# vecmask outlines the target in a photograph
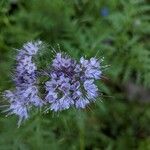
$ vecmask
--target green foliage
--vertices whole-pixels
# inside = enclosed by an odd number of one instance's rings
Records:
[[[136,101],[146,101],[150,100],[150,96],[133,98],[134,102],[128,102],[128,93],[126,93],[124,87],[130,82],[138,87],[142,87],[149,91],[150,85],[150,46],[149,42],[150,26],[150,6],[146,0],[112,0],[108,1],[104,0],[75,0],[71,1],[67,0],[0,0],[0,92],[13,86],[11,82],[11,76],[13,69],[15,55],[17,51],[13,48],[19,48],[24,42],[39,39],[49,43],[48,47],[60,48],[56,45],[59,43],[62,50],[66,52],[77,59],[81,56],[91,57],[95,55],[100,58],[105,57],[103,64],[111,66],[103,69],[104,77],[98,85],[103,95],[98,98],[97,102],[85,110],[81,111],[74,110],[70,110],[62,112],[57,115],[51,113],[45,114],[33,111],[32,117],[19,128],[17,128],[16,121],[16,117],[12,116],[6,117],[2,113],[0,117],[0,150],[35,150],[33,149],[45,150],[50,149],[55,150],[59,149],[70,150],[102,150],[126,150],[131,149],[146,150],[150,150],[150,128],[149,130],[150,116],[149,103],[144,104]],[[52,56],[50,51],[47,47],[45,54],[39,54],[37,64],[41,68],[47,67]],[[102,16],[100,12],[105,6],[109,11],[108,16]],[[1,98],[0,103],[3,101]]]

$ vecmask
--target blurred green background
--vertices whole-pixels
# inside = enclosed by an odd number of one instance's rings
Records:
[[[56,47],[59,42],[61,49],[76,58],[83,56],[91,57],[96,55],[100,58],[105,57],[103,65],[111,65],[103,70],[103,79],[97,83],[101,92],[101,96],[97,99],[96,103],[90,105],[87,109],[79,111],[71,109],[61,112],[58,116],[52,113],[45,114],[37,112],[34,112],[30,119],[23,124],[20,128],[17,128],[17,117],[13,116],[6,117],[2,112],[0,115],[0,150],[150,150],[150,42],[150,3],[146,0],[56,0],[0,0],[0,92],[13,87],[11,79],[14,67],[14,60],[16,52],[13,48],[19,48],[27,41],[39,39],[49,43],[50,46]],[[1,97],[0,104],[4,103]]]

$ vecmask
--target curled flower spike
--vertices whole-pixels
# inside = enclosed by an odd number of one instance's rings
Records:
[[[29,117],[29,110],[32,106],[41,107],[43,103],[42,102],[38,95],[38,89],[36,85],[36,70],[37,70],[36,66],[32,61],[33,54],[34,55],[36,55],[42,43],[41,41],[36,41],[38,42],[29,42],[23,45],[23,47],[19,52],[16,59],[17,60],[17,64],[16,68],[15,75],[13,78],[14,82],[15,82],[16,88],[14,91],[7,90],[4,94],[4,97],[7,98],[10,104],[10,107],[5,111],[10,112],[7,114],[14,114],[18,116],[19,116],[19,120],[18,124],[19,126],[21,122]]]
[[[46,88],[47,94],[45,99],[50,105],[50,109],[54,111],[59,111],[70,108],[71,106],[75,106],[77,108],[85,108],[87,104],[91,103],[90,102],[95,100],[95,99],[98,95],[98,89],[94,82],[95,80],[100,78],[101,76],[100,63],[96,58],[92,58],[89,60],[84,59],[83,57],[81,58],[79,63],[76,61],[67,56],[66,56],[61,53],[57,53],[55,59],[53,60],[51,72],[49,73],[51,78],[50,80],[46,82]]]

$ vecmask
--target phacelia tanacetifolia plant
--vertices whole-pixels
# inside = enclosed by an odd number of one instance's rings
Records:
[[[20,125],[23,120],[26,120],[30,116],[29,112],[33,106],[37,109],[43,107],[41,106],[45,106],[48,108],[45,110],[50,110],[56,112],[60,111],[74,107],[78,109],[82,109],[86,107],[89,103],[95,101],[99,93],[98,87],[96,86],[95,81],[101,78],[101,61],[93,57],[88,60],[82,57],[78,61],[70,57],[64,53],[56,53],[56,55],[49,66],[51,67],[47,72],[48,81],[46,81],[44,88],[46,92],[45,96],[41,100],[37,84],[37,79],[41,77],[36,75],[38,70],[35,64],[32,60],[33,56],[36,55],[43,45],[41,41],[35,42],[29,42],[23,45],[23,48],[19,52],[16,59],[17,63],[15,73],[13,80],[16,86],[14,90],[6,90],[4,93],[4,97],[9,101],[9,107],[5,111],[10,115],[14,114],[20,117],[19,118],[18,125]],[[40,73],[41,76],[45,75],[44,73]]]

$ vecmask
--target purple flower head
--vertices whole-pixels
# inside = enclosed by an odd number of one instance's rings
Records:
[[[36,85],[36,69],[37,71],[36,65],[32,62],[32,58],[38,51],[42,43],[40,41],[36,42],[31,42],[24,44],[22,49],[19,52],[19,53],[16,58],[17,62],[16,68],[15,75],[13,78],[14,82],[15,82],[16,88],[14,91],[11,91],[7,90],[4,95],[8,100],[9,104],[10,102],[10,106],[6,111],[10,112],[8,113],[10,114],[14,114],[19,116],[19,123],[18,121],[19,125],[21,122],[29,117],[29,113],[28,115],[29,110],[32,106],[41,107],[43,103],[42,102],[38,95],[38,89]]]
[[[84,76],[87,78],[99,79],[101,75],[100,65],[99,61],[95,58],[91,58],[90,60],[86,60],[82,57],[80,60],[82,70],[84,70]]]
[[[98,96],[98,90],[97,86],[92,82],[94,82],[93,78],[92,80],[86,80],[84,83],[84,88],[87,92],[87,98],[92,99],[93,99]]]
[[[28,53],[26,54],[33,56],[31,55],[36,55],[37,51],[38,53],[39,48],[42,44],[42,42],[40,41],[35,42],[33,43],[34,42],[29,42],[23,45],[24,52]]]
[[[20,126],[20,123],[24,120],[28,118],[28,113],[26,105],[26,103],[23,98],[22,93],[23,92],[21,92],[18,90],[17,90],[13,92],[12,92],[8,90],[7,91],[6,90],[4,94],[5,98],[7,98],[8,99],[10,106],[7,110],[4,111],[9,113],[7,114],[10,115],[14,114],[18,116],[19,116],[18,126],[19,124]]]
[[[17,62],[16,73],[14,78],[14,82],[15,82],[17,86],[21,86],[25,84],[34,84],[36,82],[35,77],[36,75],[35,74],[37,69],[35,64],[32,61],[33,54],[34,56],[38,51],[42,44],[42,42],[40,41],[36,42],[29,42],[23,45],[23,49],[20,50],[18,55],[17,56]]]
[[[98,95],[98,89],[94,82],[95,80],[100,78],[101,74],[100,65],[99,61],[95,58],[91,58],[90,60],[87,60],[82,57],[79,62],[76,61],[67,56],[62,54],[63,53],[58,53],[54,59],[52,63],[52,68],[50,72],[50,80],[46,82],[46,88],[47,94],[45,100],[46,98],[47,103],[50,103],[50,109],[54,111],[59,111],[70,108],[71,106],[75,106],[77,108],[85,108],[87,104],[88,104],[95,99]]]

